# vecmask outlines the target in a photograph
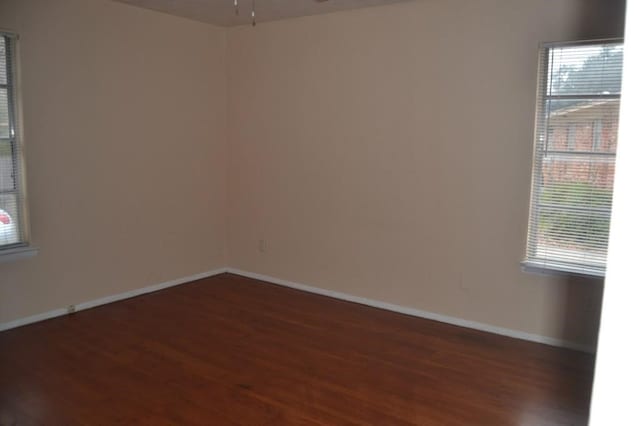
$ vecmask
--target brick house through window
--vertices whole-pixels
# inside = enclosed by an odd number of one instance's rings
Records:
[[[608,99],[575,106],[569,106],[550,113],[546,150],[543,162],[543,185],[575,183],[592,185],[597,188],[612,191],[617,135],[618,121],[619,99]]]

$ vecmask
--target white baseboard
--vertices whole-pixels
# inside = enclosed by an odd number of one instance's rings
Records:
[[[574,342],[491,325],[398,305],[298,283],[256,273],[244,271],[239,269],[225,267],[213,270],[122,293],[80,303],[75,305],[76,311],[80,311],[179,285],[228,272],[233,274],[303,291],[386,310],[472,329],[553,346],[571,349],[589,353],[595,353],[594,347]],[[7,330],[68,314],[67,308],[60,308],[54,310],[4,323],[0,323],[0,331]]]
[[[109,296],[80,303],[75,305],[76,312],[119,301],[183,284],[227,272],[227,267],[217,269],[149,286]],[[0,332],[14,328],[53,318],[68,314],[67,308],[60,308],[46,312],[4,323],[0,323]]]
[[[227,272],[245,277],[263,281],[282,286],[329,297],[395,312],[477,330],[533,342],[590,353],[595,353],[595,348],[591,346],[555,338],[496,326],[449,316],[427,311],[402,306],[389,303],[307,285],[233,268],[227,268]]]

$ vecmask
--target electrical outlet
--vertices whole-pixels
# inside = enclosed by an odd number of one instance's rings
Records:
[[[465,280],[462,274],[461,272],[458,278],[458,285],[459,289],[463,292],[468,292],[470,289],[470,285],[469,281]]]
[[[67,308],[67,312],[68,314],[72,314],[76,312],[76,306],[74,305],[69,305]]]
[[[261,238],[258,242],[258,248],[259,252],[264,253],[268,250],[267,249],[266,240],[262,239]]]

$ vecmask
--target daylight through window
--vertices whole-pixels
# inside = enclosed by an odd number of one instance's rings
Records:
[[[27,244],[24,227],[24,196],[21,179],[21,155],[17,123],[15,53],[15,35],[0,33],[0,251]]]
[[[622,73],[623,46],[621,41],[612,41],[546,45],[541,50],[532,191],[525,266],[602,276],[605,271],[612,197]]]

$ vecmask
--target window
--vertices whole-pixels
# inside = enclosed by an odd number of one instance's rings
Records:
[[[532,187],[525,267],[601,276],[605,273],[613,185],[622,71],[623,46],[621,40],[552,44],[541,47]]]
[[[0,32],[0,252],[5,252],[10,249],[15,249],[27,245],[27,241],[25,221],[25,205],[22,177],[22,163],[18,124],[18,110],[16,106],[16,77],[15,54],[16,37],[14,35]]]

